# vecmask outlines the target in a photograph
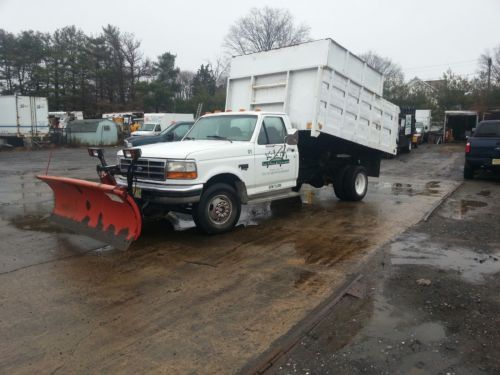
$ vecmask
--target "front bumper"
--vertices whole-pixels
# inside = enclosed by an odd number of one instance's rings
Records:
[[[179,204],[195,203],[199,202],[203,189],[203,184],[185,185],[171,185],[148,183],[138,181],[133,184],[134,189],[140,189],[140,199],[156,203],[166,204],[170,204],[174,205]],[[120,186],[128,186],[125,178],[117,177],[117,184]]]

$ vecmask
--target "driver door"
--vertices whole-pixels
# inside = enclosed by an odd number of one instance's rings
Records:
[[[289,145],[285,144],[285,138],[287,134],[287,130],[282,116],[265,116],[262,121],[255,147],[254,153],[255,159],[255,168],[256,194],[264,193],[296,186],[298,161],[298,151],[296,145]]]

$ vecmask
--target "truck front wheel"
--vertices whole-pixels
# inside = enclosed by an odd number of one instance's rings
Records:
[[[222,183],[216,183],[204,191],[198,204],[193,207],[193,218],[198,228],[202,231],[208,234],[215,234],[227,232],[233,229],[239,219],[241,211],[241,202],[235,190],[230,185]]]
[[[368,180],[367,173],[365,168],[361,166],[350,166],[347,170],[344,175],[344,190],[345,200],[354,201],[358,201],[362,200],[365,196],[367,192],[368,184]]]

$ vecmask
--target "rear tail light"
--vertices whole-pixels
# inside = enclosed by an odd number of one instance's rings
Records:
[[[468,143],[467,141],[465,149],[465,153],[470,153],[471,149],[471,145],[469,141]]]

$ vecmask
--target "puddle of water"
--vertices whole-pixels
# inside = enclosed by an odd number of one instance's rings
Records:
[[[418,195],[427,196],[438,196],[440,192],[440,181],[431,181],[424,184],[414,184],[402,183],[396,182],[391,185],[391,191],[393,195],[403,195],[414,196]]]
[[[430,343],[444,339],[446,337],[446,333],[444,327],[440,324],[436,322],[426,322],[414,328],[414,337],[421,342],[425,344],[430,344]]]
[[[18,229],[32,231],[37,231],[49,233],[71,233],[63,228],[51,222],[49,214],[44,215],[26,214],[28,215],[18,216],[13,218],[9,221]]]
[[[461,199],[462,200],[452,200],[450,199],[444,211],[447,216],[453,219],[462,220],[469,217],[471,212],[484,207],[488,206],[488,203],[481,201]]]
[[[398,241],[391,244],[391,261],[393,265],[420,265],[436,267],[443,269],[456,271],[461,277],[470,282],[479,283],[484,282],[486,276],[500,272],[500,252],[493,254],[486,254],[478,255],[477,253],[467,249],[456,247],[452,249],[443,248],[429,241],[428,236],[423,235],[415,235],[402,241]]]
[[[492,193],[488,190],[484,190],[479,192],[476,194],[482,196],[486,197],[489,197],[491,194]]]

